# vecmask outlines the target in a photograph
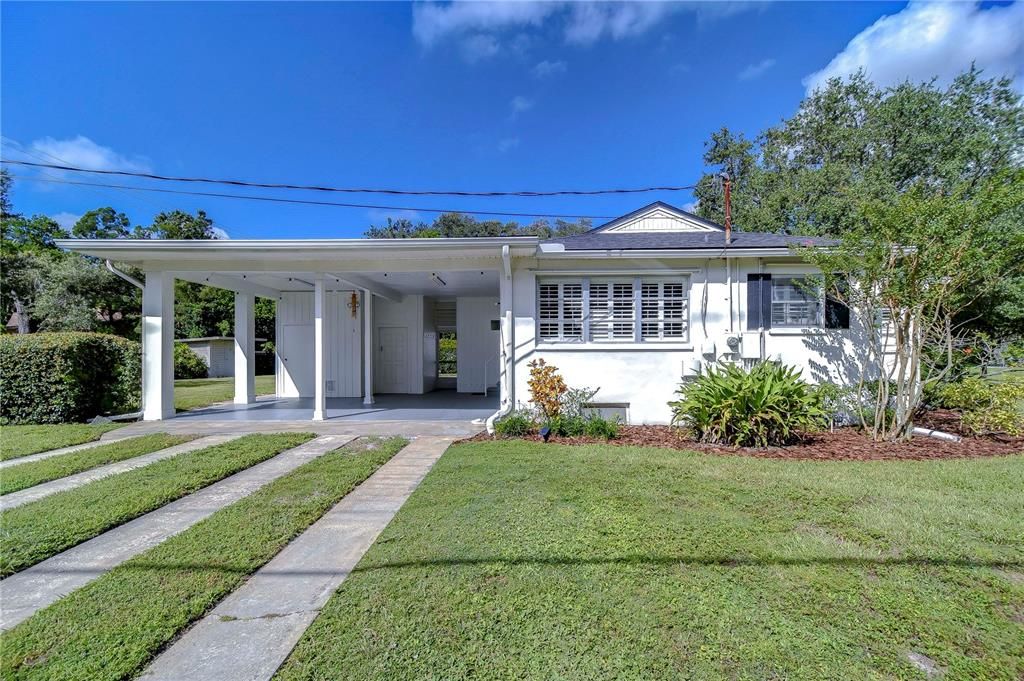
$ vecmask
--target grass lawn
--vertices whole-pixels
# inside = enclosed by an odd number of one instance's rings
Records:
[[[194,622],[359,484],[405,445],[405,439],[393,438],[372,444],[363,439],[312,461],[156,547],[127,562],[32,617],[4,635],[4,652],[0,674],[4,678],[35,679],[124,679],[138,674],[154,655],[190,623]]]
[[[181,411],[198,408],[233,399],[234,393],[234,378],[195,379],[183,379],[175,381],[175,409]],[[257,395],[275,394],[275,376],[271,375],[255,376],[255,389]]]
[[[39,461],[29,462],[7,468],[0,475],[0,495],[7,494],[45,482],[58,479],[97,467],[150,453],[192,440],[195,436],[173,436],[162,433],[126,439],[77,452],[60,455]]]
[[[5,577],[91,538],[111,528],[126,522],[311,439],[311,434],[250,435],[222,444],[183,454],[140,468],[89,483],[75,489],[57,493],[34,502],[0,512],[0,576]]]
[[[599,446],[570,447],[520,442],[458,444],[445,454],[305,634],[275,678],[616,679],[862,679],[925,678],[907,656],[926,655],[951,678],[1021,679],[1024,669],[1024,456],[935,462],[798,462],[689,454],[668,450]]]
[[[123,426],[123,424],[90,425],[86,424],[49,424],[45,425],[14,425],[0,427],[0,460],[6,460],[37,453],[98,440],[104,433]]]

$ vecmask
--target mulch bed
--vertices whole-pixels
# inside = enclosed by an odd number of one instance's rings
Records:
[[[585,437],[567,438],[552,436],[549,443],[573,445],[598,444],[629,446],[663,447],[721,455],[736,455],[760,458],[814,460],[927,460],[986,457],[1024,453],[1024,437],[964,437],[960,443],[916,436],[906,443],[875,442],[857,428],[848,427],[838,428],[833,432],[809,433],[800,443],[785,447],[759,448],[733,448],[694,442],[685,430],[666,426],[620,426],[618,438],[609,441]],[[923,427],[955,433],[959,426],[959,418],[952,411],[928,414],[919,424]],[[493,439],[484,432],[466,441],[483,441]],[[539,436],[533,435],[514,439],[539,440]]]

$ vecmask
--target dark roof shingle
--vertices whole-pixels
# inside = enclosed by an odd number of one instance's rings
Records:
[[[543,242],[562,244],[566,251],[599,250],[668,250],[721,249],[725,247],[724,232],[660,232],[612,233],[593,230],[579,235],[549,239]],[[832,245],[835,240],[768,233],[742,232],[733,231],[730,248],[786,248],[792,245]]]

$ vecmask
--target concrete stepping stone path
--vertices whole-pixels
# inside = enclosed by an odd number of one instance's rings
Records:
[[[354,438],[350,436],[322,436],[282,453],[122,525],[0,581],[0,629],[7,630],[28,618],[37,611],[90,582],[120,564],[183,531],[217,511],[243,498],[265,485],[326,453],[342,446]]]
[[[156,659],[140,678],[167,680],[253,681],[270,679],[333,594],[451,443],[453,438],[423,437],[414,440],[284,549]]]
[[[119,432],[117,436],[106,438],[37,453],[0,461],[0,470],[25,463],[37,461],[61,455],[89,449],[108,444],[133,437],[135,435],[121,434]],[[119,431],[112,431],[116,433]]]
[[[56,493],[73,489],[91,482],[148,465],[181,454],[224,443],[239,437],[239,435],[215,435],[201,438],[146,454],[101,466],[62,478],[43,483],[0,497],[0,511],[11,509],[38,500]]]

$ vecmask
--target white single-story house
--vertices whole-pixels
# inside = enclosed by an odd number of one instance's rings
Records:
[[[617,411],[630,423],[667,423],[670,418],[669,402],[681,381],[709,363],[773,359],[799,367],[810,381],[850,381],[856,349],[849,311],[799,283],[815,271],[791,249],[798,237],[736,231],[728,242],[723,227],[658,201],[583,234],[549,240],[527,237],[425,239],[143,240],[60,240],[61,248],[143,268],[144,419],[173,418],[173,286],[176,278],[224,288],[236,292],[235,403],[242,409],[254,403],[253,305],[256,295],[277,300],[276,401],[308,404],[312,420],[331,418],[331,400],[370,406],[386,395],[420,396],[427,401],[438,386],[438,342],[441,334],[454,332],[457,339],[456,393],[495,396],[490,412],[499,413],[528,401],[529,362],[541,358],[558,368],[569,386],[600,388],[594,403],[606,410]]]

